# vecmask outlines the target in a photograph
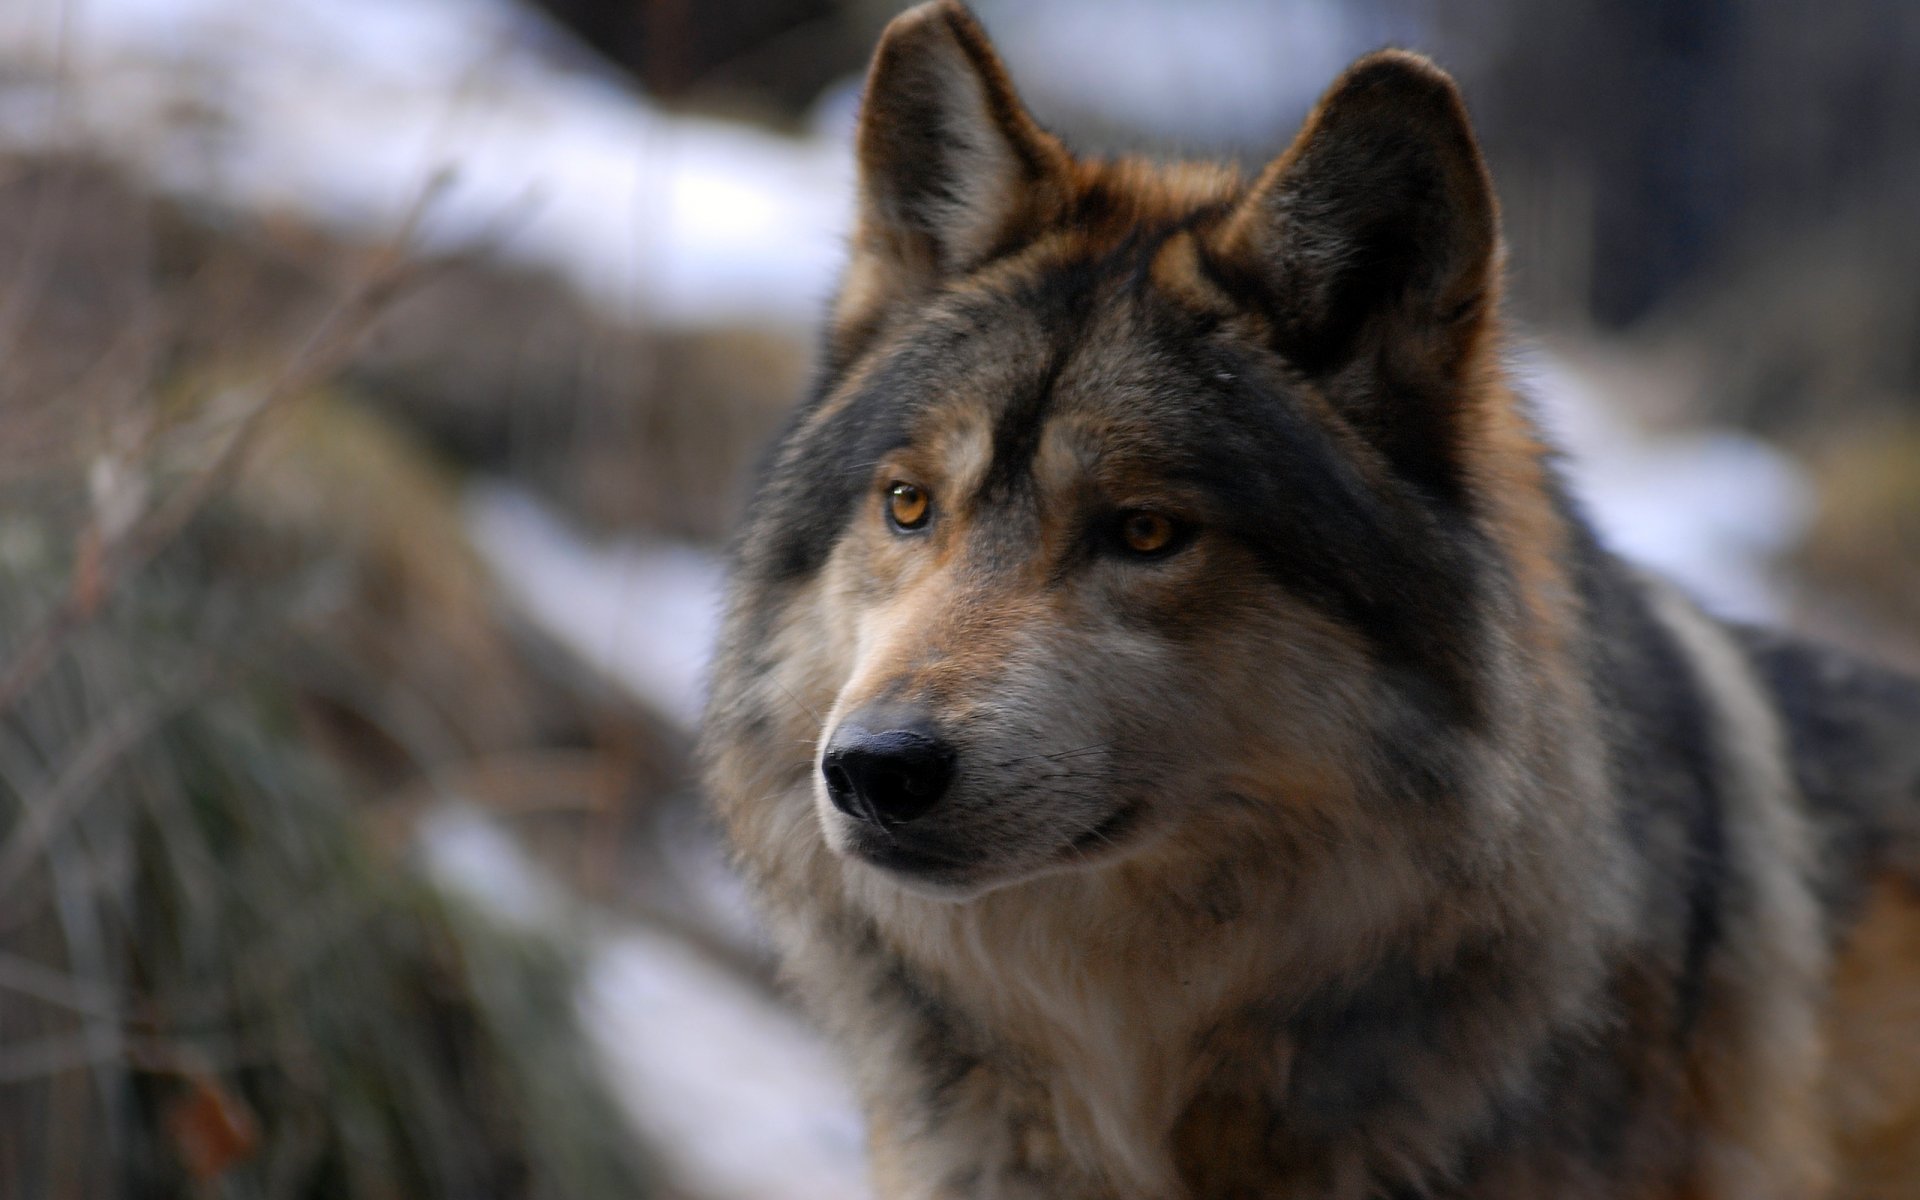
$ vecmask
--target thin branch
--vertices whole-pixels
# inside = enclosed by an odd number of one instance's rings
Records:
[[[27,958],[0,950],[0,988],[15,992],[79,1013],[92,1016],[113,1016],[116,1011],[111,994],[107,989],[92,986],[68,974]]]
[[[264,389],[212,462],[188,480],[112,545],[100,547],[96,557],[78,564],[67,594],[25,640],[13,660],[0,673],[0,716],[9,712],[54,663],[70,637],[94,618],[108,594],[162,552],[201,509],[232,482],[265,428],[269,418],[337,372],[410,275],[419,269],[407,254],[421,220],[446,183],[444,177],[429,184],[393,239],[377,255],[362,279],[321,322],[280,373]]]

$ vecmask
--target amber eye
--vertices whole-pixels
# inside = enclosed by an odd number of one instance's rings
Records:
[[[898,529],[913,530],[924,526],[930,515],[930,502],[924,490],[914,484],[898,481],[889,486],[887,494],[888,513],[891,521]]]
[[[1122,514],[1119,529],[1120,537],[1127,549],[1138,555],[1154,555],[1164,553],[1174,546],[1180,531],[1172,519],[1159,513],[1145,510],[1133,510]]]

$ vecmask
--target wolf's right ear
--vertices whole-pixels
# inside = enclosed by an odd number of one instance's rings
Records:
[[[859,183],[859,220],[852,263],[840,308],[842,319],[981,263],[1058,210],[1071,160],[1061,143],[1037,125],[1021,103],[985,33],[968,10],[954,0],[933,0],[898,15],[883,32],[865,84],[856,142]]]

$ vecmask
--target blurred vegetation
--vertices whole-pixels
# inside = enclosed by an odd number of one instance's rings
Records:
[[[556,279],[481,262],[448,263],[385,310],[346,374],[389,415],[463,468],[510,478],[528,485],[592,528],[647,531],[716,546],[731,529],[743,497],[747,464],[774,432],[804,385],[812,348],[791,331],[747,327],[665,330],[624,323],[598,310]]]
[[[294,707],[272,675],[223,662],[212,677],[184,606],[205,593],[180,576],[99,628],[13,717],[15,752],[66,764],[47,789],[9,799],[73,812],[29,858],[7,855],[8,983],[0,1073],[0,1174],[22,1186],[17,1195],[180,1196],[218,1179],[222,1195],[241,1197],[590,1197],[651,1195],[631,1134],[611,1110],[570,1029],[572,962],[550,943],[514,936],[450,903],[364,835],[339,778],[302,748]],[[168,635],[184,635],[176,653],[127,654]],[[154,679],[184,676],[192,686],[162,693]]]
[[[39,160],[0,163],[0,556],[0,1171],[11,1196],[600,1197],[661,1195],[653,1170],[583,1047],[572,991],[583,947],[505,927],[444,894],[420,868],[411,819],[425,806],[459,798],[511,803],[500,788],[464,788],[471,772],[560,751],[605,761],[606,820],[676,762],[654,725],[558,667],[502,618],[461,530],[452,475],[419,440],[352,393],[327,384],[421,267],[388,250],[325,246],[304,231],[217,220],[157,203],[94,163]]]

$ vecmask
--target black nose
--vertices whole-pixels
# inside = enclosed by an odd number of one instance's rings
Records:
[[[921,722],[878,721],[878,732],[857,716],[844,722],[830,739],[820,764],[831,801],[845,814],[882,825],[896,825],[916,819],[932,808],[945,793],[954,775],[955,751]]]

